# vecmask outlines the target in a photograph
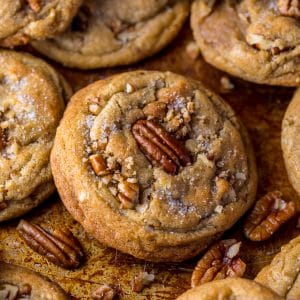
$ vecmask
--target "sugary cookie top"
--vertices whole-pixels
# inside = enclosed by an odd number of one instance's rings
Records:
[[[240,201],[246,201],[250,177],[248,155],[242,129],[233,112],[227,105],[200,85],[171,73],[149,72],[137,72],[122,75],[110,83],[97,89],[91,87],[83,96],[84,107],[82,107],[85,127],[83,141],[82,163],[88,169],[88,176],[92,183],[91,189],[96,189],[99,196],[115,210],[135,221],[144,223],[151,228],[179,231],[191,229],[196,230],[201,222],[213,214],[220,214],[228,204]],[[86,201],[83,191],[79,196],[79,201]]]
[[[65,92],[63,84],[54,70],[45,63],[40,60],[28,55],[7,51],[0,51],[0,62],[1,66],[0,75],[0,168],[0,203],[1,207],[0,211],[8,205],[10,201],[19,201],[29,196],[37,187],[51,180],[51,174],[49,162],[50,150],[52,146],[56,128],[63,113]]]

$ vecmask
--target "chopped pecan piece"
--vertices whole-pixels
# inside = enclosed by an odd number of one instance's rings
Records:
[[[241,243],[233,239],[229,240],[224,240],[217,243],[212,246],[204,255],[197,264],[193,272],[191,282],[191,286],[195,287],[204,283],[229,277],[242,277],[246,269],[246,265],[239,257],[239,252]]]
[[[116,294],[116,292],[113,288],[108,285],[102,285],[93,292],[92,297],[93,299],[98,300],[112,300]]]
[[[30,7],[34,12],[38,13],[41,9],[41,0],[27,0],[28,3]]]
[[[48,232],[39,226],[30,223],[24,220],[21,220],[17,228],[21,236],[29,247],[40,254],[45,256],[48,260],[57,265],[67,269],[72,269],[77,268],[80,264],[82,260],[83,256],[83,251],[81,246],[79,242],[68,229],[64,230],[56,229],[50,232]]]
[[[278,230],[280,226],[288,220],[295,214],[296,210],[295,203],[291,201],[287,202],[282,199],[282,193],[278,191],[274,191],[267,194],[259,200],[257,202],[252,210],[246,219],[244,225],[244,230],[245,236],[249,239],[253,241],[261,241],[266,240],[272,236],[274,232]]]
[[[163,127],[151,120],[139,120],[133,125],[132,130],[134,136],[136,140],[142,151],[149,160],[153,163],[157,163],[168,173],[173,175],[177,174],[180,166],[185,166],[191,163],[191,158],[187,151],[181,146],[181,144],[168,133],[166,131]]]
[[[300,0],[278,0],[278,6],[279,12],[283,15],[293,17],[300,17]]]
[[[139,187],[138,183],[134,182],[130,182],[127,180],[121,180],[118,185],[118,189],[119,193],[118,192],[118,197],[121,203],[121,208],[128,209],[133,209],[138,200],[139,196]]]
[[[135,292],[140,292],[147,286],[151,284],[154,280],[155,276],[146,272],[141,272],[135,276],[132,283],[132,291]]]
[[[110,173],[108,169],[107,168],[106,162],[104,158],[99,154],[94,154],[89,157],[89,160],[96,175],[98,176],[102,176],[106,175]]]
[[[151,118],[155,118],[159,120],[163,120],[166,114],[166,110],[167,106],[166,103],[156,101],[158,102],[152,102],[148,104],[144,107],[143,111],[145,115]]]

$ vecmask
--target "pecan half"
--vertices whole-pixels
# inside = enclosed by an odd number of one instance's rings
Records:
[[[221,241],[213,245],[204,255],[199,261],[193,272],[191,282],[191,286],[194,287],[215,280],[223,279],[229,277],[242,277],[246,269],[246,265],[239,257],[239,252],[241,243],[233,239]]]
[[[279,12],[283,15],[293,17],[300,17],[300,0],[278,0],[278,6]]]
[[[38,13],[41,9],[41,0],[27,0],[28,3],[30,7],[34,12]]]
[[[272,236],[274,232],[278,230],[281,225],[291,218],[295,214],[296,210],[295,203],[291,201],[287,202],[282,199],[282,193],[278,191],[274,191],[267,194],[259,200],[257,202],[252,210],[246,219],[244,223],[244,233],[247,238],[253,241],[262,241],[266,240]]]
[[[119,194],[118,192],[118,197],[121,203],[121,208],[128,209],[133,209],[138,200],[139,196],[139,187],[138,183],[132,182],[127,182],[129,181],[122,179],[118,184],[118,188]]]
[[[94,291],[92,295],[92,299],[99,300],[112,300],[116,294],[116,292],[113,288],[108,285],[102,285]]]
[[[64,268],[69,269],[77,268],[80,264],[82,260],[83,256],[83,251],[81,246],[79,242],[68,229],[63,231],[59,229],[52,230],[51,232],[48,232],[39,226],[30,223],[24,220],[21,220],[17,228],[21,236],[29,247],[40,254],[45,256],[48,260],[55,264]]]
[[[140,148],[145,155],[152,163],[154,162],[158,164],[168,173],[174,175],[178,173],[180,166],[185,166],[191,163],[191,158],[187,151],[182,147],[180,143],[169,134],[163,127],[151,120],[139,120],[133,125],[132,130],[133,134]]]

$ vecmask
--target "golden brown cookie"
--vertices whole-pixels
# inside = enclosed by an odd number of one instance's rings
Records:
[[[213,281],[189,290],[176,299],[179,300],[243,300],[283,300],[283,298],[277,295],[272,291],[265,287],[253,281],[247,279],[237,278],[228,278],[226,279]]]
[[[47,198],[55,189],[51,173],[49,159],[55,133],[64,109],[64,101],[70,94],[70,90],[63,78],[51,67],[41,60],[27,54],[1,50],[0,55],[0,62],[1,66],[0,75],[0,189],[0,222],[19,216],[27,212]]]
[[[29,299],[36,300],[65,300],[70,299],[65,293],[56,283],[52,282],[47,278],[39,274],[28,269],[0,262],[0,299],[7,300]]]
[[[300,163],[300,107],[300,88],[295,93],[292,100],[289,105],[285,114],[282,125],[281,145],[282,147],[285,164],[289,179],[294,188],[300,196],[300,169],[299,171]]]
[[[59,36],[47,41],[35,42],[32,44],[35,48],[46,56],[51,58],[67,66],[83,69],[88,69],[131,64],[156,53],[164,47],[176,36],[187,17],[189,12],[189,0],[183,0],[88,0],[85,1],[78,14],[74,19],[70,28],[64,33]]]
[[[0,45],[4,47],[11,47],[22,44],[25,44],[32,40],[49,38],[65,30],[73,18],[82,2],[82,0],[49,0],[45,1],[37,0],[2,0],[0,3]]]
[[[279,295],[283,297],[288,300],[295,300],[300,299],[300,235],[281,248],[281,252],[276,255],[270,264],[262,269],[255,279],[255,281],[266,286],[274,291]]]
[[[299,1],[279,0],[268,0],[264,1],[252,0],[233,1],[197,0],[193,2],[191,22],[194,36],[205,60],[216,67],[233,75],[253,82],[266,84],[288,86],[300,86],[300,24]]]
[[[76,93],[72,98],[57,132],[51,158],[51,164],[57,188],[66,207],[78,222],[97,239],[105,244],[137,257],[153,261],[181,261],[196,255],[235,223],[252,204],[255,196],[256,188],[256,168],[251,146],[245,129],[230,107],[220,98],[208,90],[200,83],[169,72],[137,71],[118,75],[94,83]]]

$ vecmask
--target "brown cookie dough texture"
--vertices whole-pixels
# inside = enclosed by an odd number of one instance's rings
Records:
[[[3,47],[11,47],[22,44],[25,44],[32,40],[49,38],[65,30],[66,28],[72,20],[83,0],[49,0],[45,1],[37,0],[1,0],[0,3],[1,7],[0,12],[0,45]]]
[[[250,280],[239,278],[227,278],[229,279],[218,280],[210,282],[189,290],[176,299],[179,300],[242,300],[281,300],[285,299],[277,295],[266,287],[255,282]]]
[[[43,61],[26,54],[1,50],[0,55],[0,153],[0,222],[22,215],[36,206],[50,195],[55,189],[50,168],[50,152],[56,130],[64,109],[64,99],[70,95],[70,90],[61,76],[57,74],[55,70]]]
[[[192,9],[191,24],[196,41],[206,61],[218,68],[238,77],[258,83],[287,86],[300,86],[300,17],[295,14],[299,9],[299,1],[278,0],[268,0],[264,1],[252,0],[233,1],[227,0],[223,1],[213,0],[195,0]],[[291,5],[298,5],[298,10],[294,7]]]
[[[260,273],[256,277],[255,281],[268,287],[279,295],[283,297],[287,300],[295,300],[300,299],[300,235],[281,248],[281,252],[276,255],[272,261],[271,264],[262,269]]]
[[[28,269],[0,262],[0,299],[21,299],[44,300],[65,300],[70,299],[65,293],[56,283],[52,282],[47,278],[39,274]]]
[[[300,88],[295,93],[293,98],[288,107],[283,120],[282,126],[281,143],[285,164],[289,179],[294,188],[300,196]]]
[[[32,43],[35,48],[46,56],[58,61],[66,66],[87,69],[106,67],[131,64],[156,53],[168,44],[178,33],[189,13],[189,0],[147,0],[86,0],[74,20],[70,28],[63,34],[50,40]]]
[[[56,185],[66,207],[88,232],[105,244],[139,258],[154,261],[180,261],[195,256],[235,223],[253,202],[256,190],[256,170],[251,146],[246,131],[230,107],[222,100],[199,83],[176,74],[151,71],[137,71],[118,75],[94,83],[76,93],[72,98],[57,132],[51,158],[51,163]],[[169,162],[173,162],[178,159],[178,168],[173,175],[165,171],[163,167]],[[192,162],[187,164],[180,161],[179,149],[189,152]],[[140,140],[150,132],[151,137],[146,138],[141,148],[133,134],[133,128],[140,131]],[[174,136],[178,145],[169,147],[165,136]],[[159,157],[162,151],[161,161],[155,163],[150,157]],[[174,159],[166,158],[168,153],[173,153]],[[162,130],[155,132],[151,123]],[[161,143],[158,149],[150,143]],[[94,164],[93,170],[90,161],[91,157]],[[146,122],[150,127],[142,125]]]

